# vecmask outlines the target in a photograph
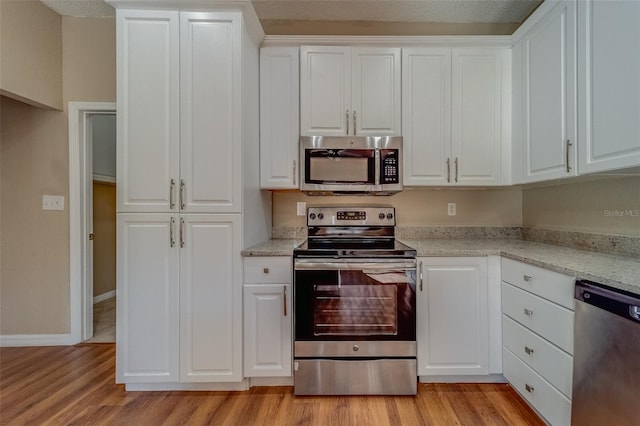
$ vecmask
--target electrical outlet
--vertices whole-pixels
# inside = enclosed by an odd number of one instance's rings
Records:
[[[306,202],[297,202],[297,215],[300,216],[306,216]]]
[[[456,214],[456,203],[448,203],[448,215],[451,216],[455,216]]]
[[[42,200],[42,210],[64,210],[64,196],[43,195]]]

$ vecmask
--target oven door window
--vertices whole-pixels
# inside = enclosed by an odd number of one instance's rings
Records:
[[[340,270],[336,271],[316,270],[296,270],[295,299],[295,328],[296,340],[367,340],[373,338],[380,340],[415,340],[415,271],[375,269],[377,270]]]
[[[375,184],[375,152],[372,150],[306,150],[306,174],[305,178],[307,183],[324,184]]]

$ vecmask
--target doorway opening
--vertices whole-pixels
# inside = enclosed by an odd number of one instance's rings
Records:
[[[92,339],[96,330],[100,333],[100,341],[115,341],[115,335],[115,278],[115,116],[116,104],[111,103],[70,102],[69,107],[69,148],[70,182],[69,204],[70,218],[70,280],[71,334],[75,343]],[[104,313],[102,309],[106,304],[111,311],[106,313],[109,330],[105,331],[105,324],[98,326],[99,330],[94,329],[94,303],[109,302],[97,307],[96,313]]]

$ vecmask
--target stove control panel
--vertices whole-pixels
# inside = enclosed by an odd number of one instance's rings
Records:
[[[370,207],[360,207],[329,206],[325,207],[309,207],[307,210],[307,226],[391,226],[395,226],[395,208],[386,206]]]

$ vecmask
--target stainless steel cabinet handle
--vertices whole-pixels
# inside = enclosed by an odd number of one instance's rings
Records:
[[[534,349],[530,348],[527,346],[525,346],[524,349],[526,354],[531,355],[534,353]]]
[[[423,289],[423,261],[419,262],[419,274],[420,286],[420,290],[422,293]]]
[[[532,393],[534,391],[534,387],[528,384],[525,384],[525,389],[530,393]]]
[[[171,179],[170,184],[170,208],[172,211],[175,207],[175,179]]]
[[[174,247],[175,245],[174,231],[175,223],[175,218],[171,218],[170,227],[170,247]]]
[[[524,314],[527,316],[531,316],[533,315],[533,311],[529,309],[525,308],[524,309]]]
[[[355,136],[357,133],[356,116],[356,110],[354,110],[353,113],[353,135]]]
[[[287,291],[286,286],[287,285],[283,286],[283,300],[284,314],[285,318],[287,315]]]
[[[447,163],[447,182],[450,183],[451,181],[451,171],[450,162],[450,158],[447,158],[446,165]]]
[[[566,141],[566,172],[569,173],[570,173],[571,167],[569,162],[570,160],[570,148],[572,145],[571,141],[568,138]]]
[[[186,188],[185,190],[186,185],[184,180],[181,179],[180,186],[180,207],[181,209],[185,209],[185,204],[184,200],[185,194]]]
[[[184,219],[181,219],[180,222],[180,247],[183,248],[185,244],[184,226],[185,222]]]
[[[458,158],[456,157],[454,162],[455,164],[455,182],[458,182]]]
[[[524,279],[525,282],[532,282],[533,278],[532,276],[524,275],[523,279]]]
[[[296,160],[293,160],[293,184],[295,187],[296,183]]]
[[[263,273],[266,274],[268,274],[270,271],[268,267],[264,267],[263,269]]]
[[[347,108],[346,113],[346,135],[349,135],[349,111]]]

